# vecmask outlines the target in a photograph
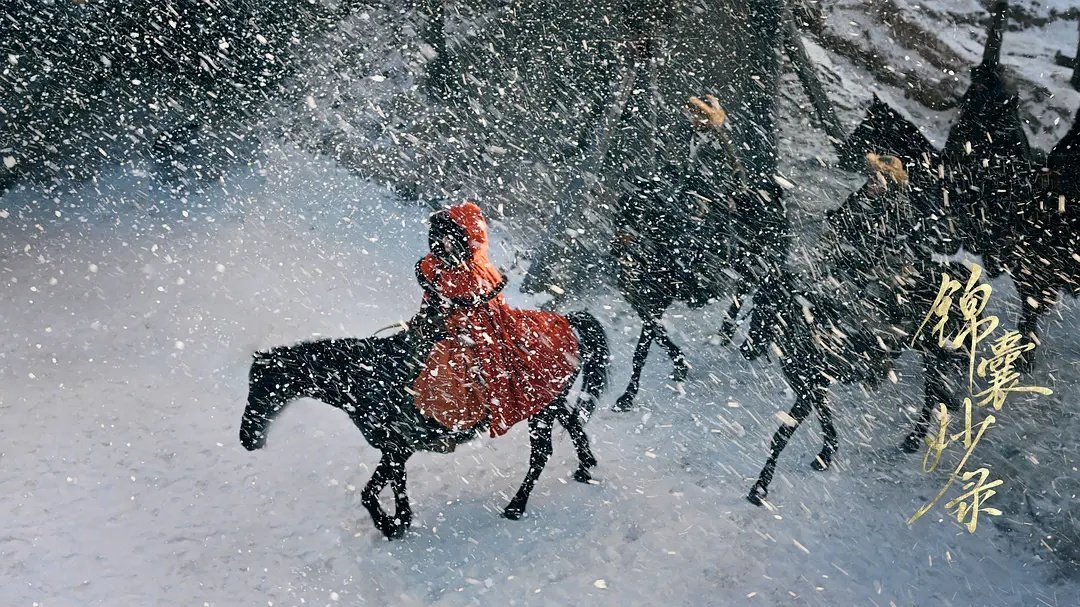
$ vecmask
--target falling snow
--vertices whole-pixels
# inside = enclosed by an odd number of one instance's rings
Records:
[[[1003,511],[970,534],[941,506],[911,526],[905,522],[945,481],[944,471],[923,473],[921,455],[898,450],[922,404],[924,372],[919,354],[907,349],[873,381],[837,381],[827,394],[840,444],[827,472],[811,469],[823,438],[816,414],[795,420],[796,383],[811,372],[783,370],[786,343],[764,345],[753,362],[743,356],[756,306],[750,293],[729,341],[717,335],[741,276],[731,268],[714,273],[714,302],[676,300],[657,325],[685,352],[685,381],[672,380],[672,360],[654,343],[629,412],[611,410],[627,383],[641,322],[619,287],[611,243],[621,237],[669,239],[667,249],[640,256],[656,266],[679,264],[702,217],[656,206],[626,219],[624,192],[674,187],[661,167],[688,143],[681,107],[687,95],[718,94],[728,112],[720,131],[750,180],[739,203],[781,210],[792,229],[784,262],[795,275],[794,317],[810,325],[825,315],[822,301],[843,296],[827,214],[868,183],[865,175],[839,169],[836,151],[800,80],[781,33],[772,1],[676,4],[664,22],[664,3],[611,0],[587,3],[404,3],[38,2],[18,0],[0,10],[0,158],[0,518],[0,605],[359,605],[1080,604],[1080,327],[1070,294],[1027,298],[1041,313],[1037,362],[1023,382],[1053,388],[1053,396],[1013,395],[973,457],[1004,481],[991,505]],[[474,439],[448,454],[420,452],[407,461],[413,524],[405,536],[388,542],[373,525],[360,497],[381,456],[342,412],[305,398],[279,415],[263,449],[248,453],[237,440],[254,352],[301,341],[390,334],[412,317],[422,300],[413,265],[428,251],[427,218],[433,209],[468,198],[478,201],[489,220],[491,258],[510,282],[504,293],[513,307],[592,312],[611,343],[611,383],[586,428],[599,463],[589,483],[573,482],[574,449],[562,428],[555,432],[554,453],[520,521],[499,517],[529,466],[529,428],[520,423],[499,439]],[[987,3],[974,1],[791,2],[804,47],[841,128],[851,133],[876,94],[942,151],[986,42]],[[1073,0],[1012,2],[1000,60],[1019,97],[1018,115],[1038,163],[1074,125],[1080,93],[1071,83],[1080,16]],[[746,501],[779,427],[799,427],[779,462],[763,507]],[[1022,296],[1005,273],[994,279],[989,311],[1015,329]],[[811,336],[816,345],[843,344],[881,317],[871,313]],[[1032,266],[1055,267],[1080,255],[1060,247],[1040,252]],[[1041,201],[1046,210],[1068,215],[1079,202],[1057,194]],[[967,154],[979,155],[983,139],[956,143]],[[947,192],[951,205],[979,188]],[[627,31],[654,43],[626,46]]]

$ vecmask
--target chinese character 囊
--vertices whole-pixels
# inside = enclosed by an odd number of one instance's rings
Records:
[[[981,359],[977,371],[979,377],[987,379],[988,387],[974,396],[979,397],[978,406],[983,407],[991,404],[996,412],[1001,409],[1008,395],[1015,392],[1030,392],[1046,395],[1053,394],[1049,388],[1034,386],[1017,386],[1021,376],[1015,369],[1015,364],[1022,354],[1034,348],[1035,343],[1021,343],[1022,337],[1016,330],[1009,330],[995,340],[991,346],[992,357]]]

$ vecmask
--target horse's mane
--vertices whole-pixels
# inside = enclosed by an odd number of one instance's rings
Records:
[[[404,338],[404,331],[384,337],[373,337],[359,338],[353,337],[323,338],[303,341],[289,345],[277,346],[270,349],[255,352],[253,358],[257,363],[261,361],[273,363],[285,364],[289,362],[298,363],[321,360],[338,362],[348,360],[356,360],[369,357],[374,351],[384,349],[389,341],[398,341]]]

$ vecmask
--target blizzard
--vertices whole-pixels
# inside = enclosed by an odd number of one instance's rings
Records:
[[[609,410],[628,375],[639,324],[613,287],[599,286],[573,305],[599,317],[613,346],[612,385],[586,428],[599,462],[593,484],[573,482],[574,452],[564,431],[556,430],[554,454],[520,522],[499,517],[528,467],[528,435],[523,423],[498,439],[480,438],[448,454],[419,453],[407,464],[414,523],[401,540],[386,541],[360,505],[360,492],[380,457],[342,412],[312,400],[295,401],[275,422],[264,450],[248,453],[237,440],[253,352],[318,337],[361,337],[395,330],[419,308],[421,295],[412,267],[426,251],[427,208],[303,145],[267,137],[251,162],[234,165],[219,179],[180,189],[139,160],[107,163],[93,179],[15,186],[0,198],[0,532],[0,606],[435,605],[1080,605],[1077,438],[1080,433],[1080,337],[1075,301],[1066,299],[1043,318],[1038,363],[1026,382],[1053,389],[1051,396],[1013,395],[974,455],[1005,481],[991,505],[1003,510],[970,533],[940,504],[912,525],[906,522],[945,483],[947,471],[922,472],[922,454],[904,455],[898,448],[923,397],[918,357],[908,352],[898,361],[897,382],[869,392],[857,387],[832,387],[841,450],[826,473],[809,468],[822,439],[815,420],[803,425],[782,458],[765,508],[744,499],[768,453],[768,441],[793,399],[776,362],[743,360],[737,348],[714,343],[726,306],[670,308],[663,322],[685,350],[692,370],[685,385],[671,383],[669,362],[654,350],[633,412]],[[845,197],[854,182],[817,161],[828,149],[787,73],[782,100],[782,170],[795,185],[789,202],[795,223],[812,220]],[[1075,48],[1073,25],[1061,22],[1008,34],[1005,62],[1053,92],[1034,106],[1049,127],[1031,133],[1045,150],[1068,128],[1049,108],[1073,108],[1080,100],[1049,60],[1055,50]],[[846,124],[855,122],[873,90],[923,121],[940,146],[950,117],[904,103],[902,91],[879,88],[857,68],[810,43],[810,52],[833,76],[829,89]],[[537,233],[494,211],[492,257],[511,281],[506,293],[512,306],[536,308],[546,300],[518,292]],[[991,310],[1013,329],[1019,305],[1011,281],[995,281]],[[942,41],[974,63],[982,46],[956,27],[941,30]],[[293,124],[287,106],[270,122]]]

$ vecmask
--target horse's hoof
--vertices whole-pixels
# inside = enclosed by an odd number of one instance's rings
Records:
[[[513,507],[508,506],[503,512],[501,516],[509,520],[519,520],[523,514],[523,510]]]
[[[630,411],[633,407],[633,396],[625,394],[618,398],[615,404],[612,408],[613,411],[621,412]]]
[[[689,365],[684,360],[676,362],[671,377],[672,381],[676,383],[682,383],[686,381],[689,371]]]
[[[731,343],[736,331],[736,325],[728,321],[724,321],[717,335],[715,336],[716,340],[716,345],[722,346],[726,346]]]
[[[388,539],[395,539],[395,533],[394,526],[388,519],[382,518],[384,519],[377,519],[373,520],[374,525],[378,531],[384,535]]]
[[[402,538],[408,530],[409,526],[408,524],[390,524],[383,528],[382,530],[385,537],[389,540],[393,540]]]
[[[817,455],[810,465],[815,471],[823,471],[828,470],[831,466],[831,461],[832,457],[831,454],[826,454],[822,453]]]
[[[725,335],[722,331],[712,336],[709,339],[709,345],[717,347],[725,347],[731,344],[733,336]]]
[[[573,474],[574,480],[581,483],[589,483],[592,479],[591,475],[585,467],[579,467]]]
[[[757,506],[763,506],[768,493],[766,489],[760,485],[755,484],[751,489],[746,499],[751,503]]]
[[[911,454],[918,452],[921,446],[920,438],[915,433],[911,433],[906,437],[901,446],[901,449],[905,452]]]

